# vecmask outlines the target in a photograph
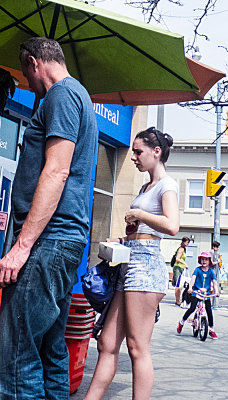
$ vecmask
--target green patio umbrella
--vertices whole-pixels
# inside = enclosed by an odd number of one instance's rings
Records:
[[[96,95],[104,94],[102,102],[113,102],[113,98],[109,100],[110,94],[115,94],[115,103],[130,104],[140,104],[140,95],[137,101],[137,93],[147,91],[148,99],[142,104],[155,104],[153,97],[153,91],[176,91],[180,94],[186,92],[196,94],[199,88],[189,69],[184,53],[183,37],[128,18],[87,4],[82,1],[68,0],[47,1],[43,0],[1,0],[0,9],[0,63],[3,67],[14,68],[13,75],[17,77],[22,87],[27,84],[21,79],[20,64],[18,58],[19,44],[32,36],[45,36],[57,40],[61,45],[66,57],[66,62],[70,73],[86,87],[93,100],[96,101]],[[126,102],[124,94],[134,92],[134,102],[129,98]],[[165,97],[162,102],[165,103]]]

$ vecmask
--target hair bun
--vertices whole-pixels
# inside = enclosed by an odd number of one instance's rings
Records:
[[[173,144],[173,140],[172,136],[168,135],[170,134],[165,133],[164,136],[164,137],[167,141],[168,142],[168,146],[171,147]]]

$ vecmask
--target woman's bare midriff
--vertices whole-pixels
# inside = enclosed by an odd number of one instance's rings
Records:
[[[161,238],[157,236],[152,234],[143,233],[139,233],[135,232],[137,233],[133,233],[129,235],[124,239],[128,241],[131,240],[136,240],[145,239],[156,240],[160,240]]]

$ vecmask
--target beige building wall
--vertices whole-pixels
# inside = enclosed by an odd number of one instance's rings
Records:
[[[139,131],[147,128],[148,106],[139,106],[133,108],[133,114],[131,136],[131,143],[130,148],[118,148],[117,157],[116,180],[114,194],[112,218],[111,237],[121,237],[125,235],[125,223],[124,219],[126,211],[128,210],[132,201],[138,193],[145,180],[145,175],[148,174],[141,173],[137,170],[134,164],[131,160],[132,153],[131,149],[134,138]]]
[[[180,230],[178,234],[174,237],[166,235],[161,244],[161,249],[168,266],[174,252],[179,244],[182,237],[185,236],[194,237],[194,242],[197,246],[198,252],[211,250],[211,240],[214,229],[214,200],[206,197],[206,170],[215,167],[215,145],[198,140],[197,142],[186,141],[175,142],[168,161],[166,165],[167,173],[178,182],[179,188]],[[140,173],[135,167],[131,159],[132,152],[131,147],[135,136],[139,131],[147,128],[148,107],[144,106],[134,108],[132,124],[131,144],[130,148],[118,148],[117,159],[116,180],[114,194],[111,231],[111,237],[121,237],[125,235],[125,226],[124,217],[132,201],[138,193],[141,187],[148,179],[148,174]],[[189,180],[203,180],[205,183],[205,194],[203,198],[203,210],[197,210],[189,209]],[[220,196],[221,202],[221,216],[220,220],[221,234],[228,235],[228,209],[225,209],[225,189]],[[221,170],[227,173],[224,180],[228,187],[228,148],[227,143],[223,143],[221,153]]]
[[[175,142],[169,159],[167,165],[167,173],[174,178],[178,182],[180,193],[179,198],[180,220],[180,230],[175,238],[167,237],[163,242],[161,247],[167,262],[168,263],[175,247],[177,243],[176,238],[181,239],[182,236],[194,236],[194,243],[198,249],[198,253],[211,250],[211,245],[214,229],[214,213],[215,203],[213,199],[206,197],[206,171],[215,167],[216,150],[215,145],[198,140],[197,142],[185,141]],[[193,209],[189,209],[189,182],[195,180],[204,181],[203,206],[201,210]],[[225,237],[228,233],[228,209],[225,208],[225,200],[228,192],[224,189],[219,197],[221,202],[220,219],[220,231],[222,241],[226,240]],[[225,172],[224,182],[228,187],[228,152],[227,139],[222,141],[221,154],[221,170]],[[222,248],[223,268],[220,279],[226,281],[228,277],[228,255],[227,250],[223,244]]]
[[[192,142],[183,142],[175,143],[169,159],[167,163],[167,171],[169,175],[176,179],[179,185],[180,194],[179,201],[181,228],[182,229],[198,232],[208,232],[212,233],[214,228],[214,200],[206,197],[206,171],[215,166],[215,145],[198,141],[197,143]],[[189,181],[193,180],[200,180],[204,181],[204,189],[203,206],[202,210],[189,209],[188,200],[189,202]],[[221,206],[221,214],[220,223],[221,233],[228,234],[228,211],[225,207],[225,190],[220,194]],[[224,180],[228,179],[228,149],[227,145],[222,145],[221,162],[221,170],[226,173]]]

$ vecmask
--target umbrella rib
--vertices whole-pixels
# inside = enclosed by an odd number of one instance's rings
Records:
[[[43,15],[42,15],[40,7],[38,3],[38,0],[35,0],[37,7],[37,8],[40,18],[43,28],[45,36],[47,37],[47,32],[43,17]]]
[[[58,20],[60,12],[60,10],[61,6],[59,4],[55,4],[54,12],[53,14],[50,30],[49,35],[48,37],[52,39],[53,39],[55,34]]]
[[[64,44],[75,43],[79,42],[95,40],[99,39],[103,39],[113,37],[117,35],[110,34],[106,34],[108,35],[103,35],[95,37],[86,38],[80,39],[73,39],[73,37],[70,41],[69,39],[63,41],[59,41],[59,42],[61,45]]]
[[[34,36],[39,36],[22,22],[29,18],[38,12],[38,10],[36,10],[25,16],[20,19],[18,19],[8,11],[4,8],[1,6],[0,5],[0,10],[1,10],[6,14],[12,18],[15,22],[5,27],[0,29],[0,33],[1,33],[14,27],[15,26],[29,34],[31,34]],[[41,6],[40,9],[42,9],[48,6],[50,4],[48,4]],[[18,25],[22,24],[21,25],[21,26]]]
[[[64,6],[63,8],[63,14],[65,21],[67,29],[69,33],[69,35],[71,46],[72,51],[75,61],[78,72],[79,78],[79,80],[82,84],[82,78],[81,69],[79,64],[78,59],[76,52],[75,46],[73,44],[72,37],[69,27],[70,29],[67,17]]]
[[[118,33],[114,31],[101,22],[97,20],[96,19],[97,14],[94,14],[91,18],[94,22],[101,26],[105,29],[107,30],[124,42],[152,61],[180,80],[189,86],[193,89],[196,87],[183,78],[178,74],[157,60],[152,56],[143,50],[138,47]],[[81,10],[82,13],[87,16],[87,14],[86,12]]]
[[[67,32],[55,40],[59,41],[58,42],[63,38],[69,34],[73,32],[82,26],[86,23],[90,21],[91,19],[91,17],[88,17],[87,20],[84,21],[79,24],[75,27],[71,29]]]

